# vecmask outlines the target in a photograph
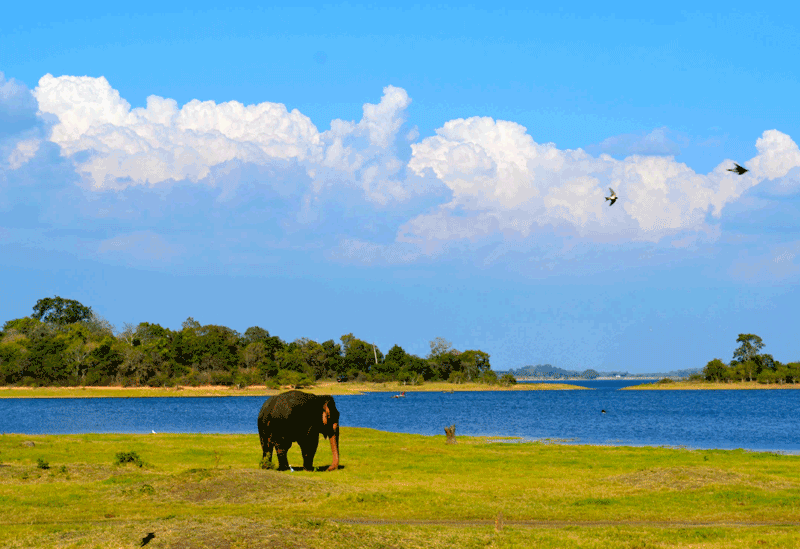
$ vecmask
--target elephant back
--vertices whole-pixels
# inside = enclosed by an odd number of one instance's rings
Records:
[[[264,404],[259,415],[259,420],[266,419],[274,419],[283,420],[296,419],[302,416],[309,415],[316,416],[316,408],[315,404],[318,398],[315,395],[296,390],[292,390],[269,398]]]

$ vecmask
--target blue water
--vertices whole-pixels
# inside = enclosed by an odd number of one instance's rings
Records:
[[[586,391],[442,392],[408,393],[406,398],[391,398],[394,393],[335,396],[343,426],[368,427],[384,431],[442,435],[444,426],[455,423],[457,435],[514,436],[527,440],[558,439],[573,443],[649,446],[683,446],[691,448],[743,449],[800,453],[800,390],[620,391],[618,387],[633,384],[625,381],[579,382],[595,388]],[[112,433],[257,433],[256,418],[266,397],[177,397],[169,398],[14,399],[0,399],[0,432],[38,434]]]

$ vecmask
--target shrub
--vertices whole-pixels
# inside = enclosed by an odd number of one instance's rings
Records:
[[[499,383],[504,386],[508,386],[516,384],[517,382],[516,378],[511,374],[510,373],[506,373],[499,379]]]
[[[496,373],[492,370],[485,370],[477,380],[478,382],[488,384],[490,385],[495,384],[499,381]]]
[[[276,376],[267,381],[268,386],[275,388],[282,386],[292,386],[296,388],[300,388],[312,384],[314,380],[305,374],[299,372],[288,370],[280,370]]]
[[[141,468],[144,464],[140,457],[136,452],[131,451],[129,452],[118,452],[116,455],[116,465],[124,465],[128,463],[133,463]]]
[[[675,382],[671,379],[669,378],[663,378],[656,383],[661,384],[666,384]]]
[[[448,378],[448,382],[458,384],[463,384],[466,380],[466,375],[462,372],[458,371],[454,371],[450,373]]]
[[[45,470],[50,468],[50,467],[49,463],[41,457],[37,459],[37,468]]]

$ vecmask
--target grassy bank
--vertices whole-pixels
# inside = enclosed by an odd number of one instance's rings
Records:
[[[262,386],[250,386],[240,389],[228,386],[134,387],[88,387],[0,387],[0,398],[81,398],[104,397],[155,397],[228,396],[271,396],[289,389],[272,389]],[[303,391],[318,394],[330,394],[334,395],[357,394],[368,392],[393,392],[397,394],[403,391],[411,392],[500,391],[574,390],[587,390],[577,385],[540,383],[536,384],[526,383],[508,386],[492,385],[477,383],[454,384],[446,382],[430,382],[419,385],[401,385],[395,382],[389,383],[341,383],[322,381],[311,387],[302,388]]]
[[[257,435],[0,435],[0,547],[136,547],[149,531],[157,535],[147,547],[509,547],[751,547],[755,546],[794,547],[800,511],[800,457],[764,453],[523,443],[507,439],[458,437],[458,445],[446,446],[444,435],[430,437],[342,427],[341,435],[341,469],[335,473],[279,472],[258,469],[260,450]],[[117,452],[136,452],[143,465],[115,463]],[[320,467],[331,463],[330,449],[323,441],[314,464]],[[303,461],[296,445],[288,454],[294,467]]]
[[[800,384],[763,384],[755,381],[749,382],[736,382],[732,383],[718,382],[676,381],[678,382],[662,383],[656,382],[631,386],[623,388],[622,390],[785,390],[800,389]]]

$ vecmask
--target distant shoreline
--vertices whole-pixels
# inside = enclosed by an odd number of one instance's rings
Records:
[[[515,376],[516,381],[597,381],[655,381],[663,379],[665,377],[607,377],[585,378],[580,377],[558,378],[542,377],[520,376]]]
[[[286,386],[280,389],[271,389],[265,386],[250,386],[239,389],[234,386],[207,386],[145,387],[97,386],[75,387],[8,387],[0,387],[0,398],[114,398],[167,397],[209,397],[272,396],[292,389]],[[345,395],[361,394],[371,392],[386,392],[395,394],[421,392],[504,391],[575,390],[591,390],[584,387],[563,383],[527,383],[505,386],[474,383],[453,384],[448,382],[428,382],[421,385],[400,385],[396,382],[384,383],[339,383],[327,381],[318,383],[313,386],[300,388],[301,391],[318,394]]]
[[[621,388],[621,390],[725,390],[800,390],[800,384],[778,384],[774,383],[770,384],[763,384],[756,381],[727,383],[719,382],[701,382],[680,381],[671,383],[658,383],[642,384]]]

